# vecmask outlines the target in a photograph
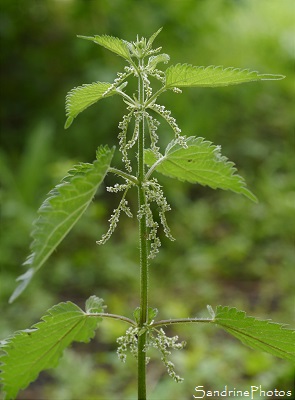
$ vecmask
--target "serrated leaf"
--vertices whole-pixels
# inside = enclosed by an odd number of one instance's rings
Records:
[[[49,193],[48,197],[43,203],[38,211],[39,217],[34,223],[34,229],[32,233],[33,241],[31,247],[32,253],[28,258],[24,264],[32,267],[25,273],[16,279],[21,282],[10,298],[11,303],[14,299],[19,296],[29,283],[35,273],[44,263],[84,213],[91,202],[98,188],[105,176],[110,165],[114,150],[102,146],[97,149],[97,159],[93,164],[83,163],[77,165],[69,171],[67,176]]]
[[[153,34],[152,35],[149,39],[147,45],[147,47],[150,49],[151,48],[154,41],[158,35],[162,30],[163,29],[162,27],[160,28]]]
[[[163,53],[156,56],[151,56],[149,59],[148,66],[151,70],[152,69],[156,68],[157,64],[161,62],[166,63],[170,60],[170,58],[168,54]]]
[[[112,86],[110,83],[102,82],[97,82],[90,84],[85,84],[81,86],[74,88],[67,94],[66,99],[66,116],[68,117],[65,124],[65,129],[69,128],[73,121],[76,116],[88,107],[103,98],[108,97],[117,93],[116,89],[113,89],[107,92],[108,89]]]
[[[130,61],[130,54],[128,48],[128,47],[125,41],[116,37],[114,37],[106,35],[95,35],[94,37],[90,37],[81,35],[76,35],[80,38],[92,41],[95,43],[100,45],[104,47],[122,57],[129,61]]]
[[[214,146],[211,142],[207,141],[202,138],[189,137],[185,140],[187,148],[181,147],[175,139],[168,145],[165,154],[162,158],[158,159],[151,149],[145,152],[145,163],[164,175],[193,183],[198,183],[202,185],[206,185],[214,189],[219,188],[219,189],[228,190],[244,195],[253,201],[257,201],[256,197],[247,189],[244,179],[236,174],[236,169],[233,162],[229,162],[227,158],[221,155],[219,146]]]
[[[65,348],[69,346],[72,342],[89,342],[94,336],[97,325],[101,317],[85,312],[76,305],[71,302],[59,303],[47,311],[46,315],[42,317],[41,322],[33,325],[31,329],[16,332],[15,334],[1,343],[1,348],[4,353],[0,358],[1,364],[1,381],[6,395],[5,399],[11,399],[15,398],[19,390],[26,388],[29,384],[36,379],[41,371],[47,369],[56,367],[61,356]]]
[[[249,347],[267,352],[278,357],[293,361],[295,361],[295,330],[286,329],[284,325],[272,322],[268,320],[260,320],[253,317],[246,316],[245,311],[239,311],[235,308],[217,306],[214,322],[216,324],[237,338],[243,343]]]
[[[256,71],[251,71],[248,69],[242,69],[230,67],[226,68],[219,66],[210,66],[206,67],[202,66],[194,66],[187,64],[177,64],[167,68],[165,72],[166,78],[166,82],[165,86],[167,89],[171,89],[175,87],[215,87],[232,85],[261,80],[279,80],[284,78],[284,75],[260,74]]]
[[[107,306],[103,305],[104,300],[94,295],[92,296],[91,296],[86,300],[85,307],[86,312],[94,314],[95,313],[99,313],[103,312],[106,307]]]

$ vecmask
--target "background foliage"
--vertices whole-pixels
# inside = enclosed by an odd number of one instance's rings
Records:
[[[0,4],[1,66],[1,138],[0,169],[2,210],[1,229],[0,338],[34,324],[47,308],[60,301],[75,300],[81,307],[91,294],[103,297],[108,305],[108,311],[129,316],[138,303],[137,231],[135,222],[123,217],[116,233],[106,245],[99,247],[95,243],[107,229],[107,220],[120,198],[102,191],[83,219],[51,258],[19,300],[8,307],[7,301],[15,286],[15,280],[29,251],[31,223],[46,194],[76,161],[93,162],[98,144],[116,144],[117,126],[124,112],[124,105],[118,96],[106,99],[84,112],[67,132],[62,129],[65,121],[64,102],[66,93],[75,86],[96,81],[112,81],[123,66],[122,60],[99,46],[76,38],[76,33],[87,36],[106,34],[132,40],[138,35],[148,37],[163,25],[163,30],[156,42],[171,56],[171,63],[186,62],[196,65],[220,65],[256,69],[262,73],[284,74],[288,77],[284,81],[256,83],[234,87],[210,89],[184,89],[182,95],[164,94],[160,99],[173,112],[184,134],[201,136],[221,146],[225,155],[235,163],[260,202],[255,204],[240,196],[225,192],[219,192],[159,177],[174,211],[167,216],[176,242],[171,243],[163,237],[161,252],[152,264],[150,284],[151,306],[159,308],[159,318],[198,316],[206,315],[206,305],[229,305],[246,310],[247,314],[292,324],[292,279],[295,260],[293,247],[295,216],[293,115],[291,111],[294,93],[294,48],[293,44],[294,4],[292,0],[207,0],[136,1],[130,0],[2,0]],[[294,371],[289,362],[244,347],[224,333],[206,326],[181,326],[172,331],[188,342],[187,350],[175,355],[179,372],[186,380],[177,385],[165,375],[164,367],[155,359],[149,367],[150,400],[190,398],[196,385],[217,389],[226,385],[242,389],[252,384],[290,389]],[[18,399],[97,399],[134,398],[136,377],[135,361],[127,358],[127,367],[117,361],[115,340],[126,328],[120,322],[104,321],[91,345],[80,344],[67,351],[59,368],[42,374],[36,383],[20,395]],[[164,123],[161,127],[161,141],[164,146],[172,137]]]

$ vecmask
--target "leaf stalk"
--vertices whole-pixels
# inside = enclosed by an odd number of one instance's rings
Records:
[[[133,183],[138,186],[139,184],[139,183],[138,179],[134,176],[127,173],[116,168],[110,167],[108,170],[108,172],[110,172],[116,175],[120,176],[125,179]]]

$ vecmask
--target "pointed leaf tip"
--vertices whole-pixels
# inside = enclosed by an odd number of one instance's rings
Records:
[[[102,46],[129,61],[130,61],[130,54],[128,48],[128,47],[125,41],[116,37],[105,35],[95,35],[94,37],[90,37],[81,35],[76,35],[80,38],[92,41],[97,44]]]
[[[115,149],[110,149],[106,146],[101,146],[97,149],[96,156],[97,160],[93,164],[81,163],[75,166],[69,171],[67,176],[50,192],[38,211],[39,216],[35,221],[32,233],[33,241],[31,245],[32,252],[24,264],[31,267],[28,271],[17,279],[20,283],[10,298],[10,302],[14,301],[25,289],[31,280],[34,273],[39,270],[53,252],[81,217],[89,206],[108,170]]]
[[[216,318],[215,317],[215,313],[211,305],[207,305],[207,309],[212,319]]]
[[[161,27],[153,34],[152,35],[149,39],[148,42],[148,44],[149,47],[150,49],[154,41],[161,31],[162,31],[163,27]]]
[[[154,153],[150,150],[145,151],[145,163],[164,175],[184,181],[196,183],[216,189],[230,190],[237,193],[242,194],[251,200],[257,202],[257,197],[246,188],[246,183],[242,177],[236,174],[236,170],[234,163],[230,162],[227,158],[221,155],[219,146],[215,146],[210,142],[200,137],[189,137],[185,139],[186,149],[178,144],[177,140],[174,140],[167,146],[165,154],[162,158],[158,159]]]
[[[261,74],[256,71],[252,71],[248,69],[243,69],[231,67],[224,68],[223,66],[210,66],[206,67],[202,66],[195,66],[188,64],[178,64],[168,67],[165,72],[166,80],[166,88],[171,89],[175,87],[212,87],[227,86],[262,80],[279,80],[284,78],[284,75],[266,74]]]
[[[68,129],[71,125],[74,119],[73,117],[68,117],[65,123],[64,128],[64,129]]]
[[[34,275],[34,271],[35,272],[33,268],[30,268],[23,274],[19,276],[16,280],[17,282],[21,282],[16,288],[12,294],[9,299],[9,304],[13,303],[14,302],[16,298],[18,298],[23,291],[24,291],[31,281]],[[24,265],[27,263],[25,262],[23,265]]]

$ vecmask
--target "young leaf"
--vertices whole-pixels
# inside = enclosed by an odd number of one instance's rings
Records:
[[[154,41],[158,35],[162,30],[163,29],[162,27],[160,28],[150,37],[148,41],[147,46],[150,49],[151,48]]]
[[[215,318],[213,322],[237,338],[243,343],[249,347],[267,352],[278,357],[293,361],[295,361],[295,330],[287,329],[281,324],[271,322],[268,320],[259,320],[253,317],[247,317],[244,311],[239,311],[235,308],[219,306],[216,309]]]
[[[91,202],[99,186],[106,174],[112,158],[114,150],[102,146],[97,149],[97,160],[92,164],[83,163],[74,167],[62,181],[62,182],[53,189],[38,211],[39,216],[34,225],[34,229],[32,233],[33,241],[31,247],[32,253],[28,258],[24,264],[32,267],[25,273],[16,279],[21,282],[10,298],[10,303],[24,291],[34,274],[44,263],[80,218],[83,214]]]
[[[91,84],[85,84],[81,86],[74,88],[67,94],[66,99],[66,113],[67,119],[65,125],[65,129],[69,128],[73,121],[76,116],[88,107],[103,98],[113,95],[117,93],[116,89],[114,89],[107,91],[112,85],[110,83],[100,82],[96,82]]]
[[[246,188],[244,179],[238,175],[235,174],[236,170],[233,163],[220,154],[220,147],[212,145],[212,143],[201,138],[191,137],[185,138],[186,148],[179,145],[175,139],[166,147],[165,155],[158,159],[154,153],[150,150],[145,151],[145,163],[151,167],[149,174],[154,170],[170,177],[177,178],[181,180],[208,186],[214,189],[218,188],[226,190],[230,190],[244,195],[253,201],[257,201],[256,197]]]
[[[72,302],[60,303],[48,310],[39,323],[35,324],[29,329],[17,332],[12,336],[1,343],[1,348],[4,353],[0,358],[1,364],[1,381],[6,395],[5,399],[12,399],[16,397],[19,390],[26,388],[30,382],[34,381],[42,370],[56,367],[64,349],[69,346],[72,342],[89,342],[94,336],[98,322],[102,320],[101,317],[94,315],[99,312],[103,312],[102,302],[100,298],[92,299],[92,303],[96,302],[95,312],[85,312]]]
[[[92,313],[90,314],[96,313],[100,313],[105,311],[103,310],[107,307],[104,305],[103,306],[104,300],[94,295],[92,295],[86,300],[85,307],[86,313]]]
[[[131,60],[130,55],[128,48],[128,47],[125,41],[116,37],[114,37],[106,35],[95,35],[94,37],[90,37],[81,35],[77,35],[77,37],[95,42],[95,43],[100,45],[104,47],[122,57],[129,61]]]
[[[194,66],[187,64],[177,64],[167,68],[165,72],[166,78],[166,83],[165,87],[168,89],[172,89],[175,87],[210,87],[225,86],[261,80],[279,80],[285,77],[282,75],[260,74],[256,71],[251,71],[247,69],[242,69],[230,67],[225,69],[221,66],[210,66],[206,67],[200,66]]]

